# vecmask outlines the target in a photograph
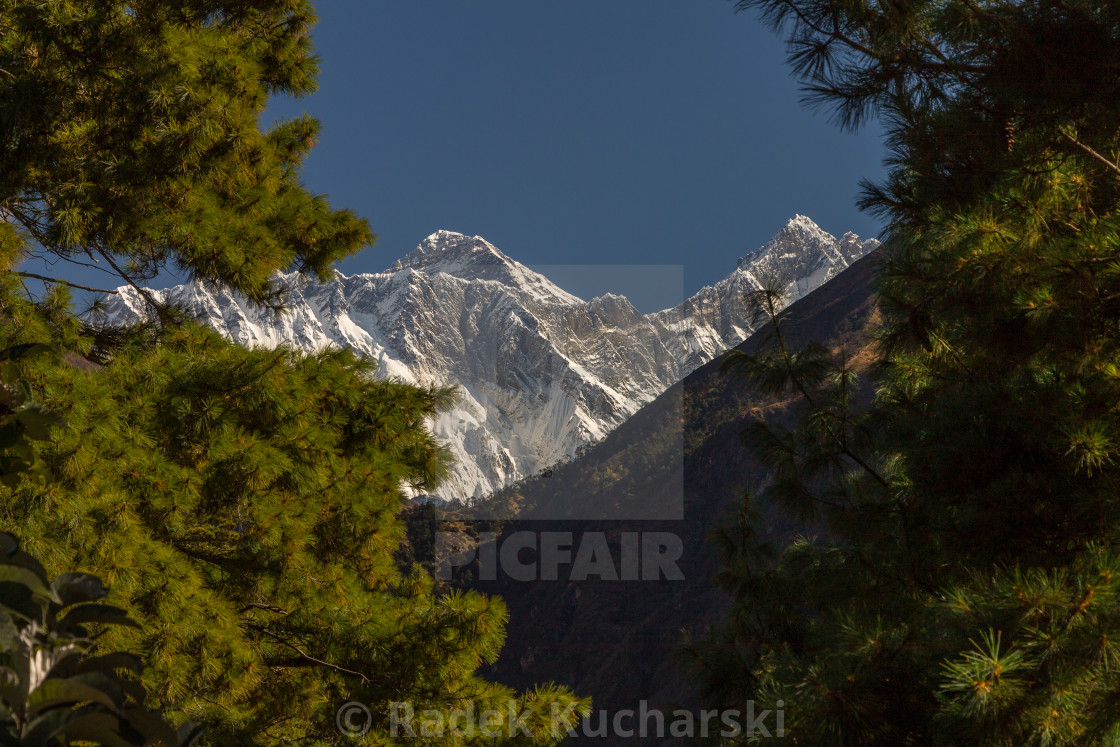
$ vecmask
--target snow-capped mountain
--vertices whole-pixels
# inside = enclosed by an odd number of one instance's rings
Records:
[[[662,335],[678,360],[682,361],[682,377],[727,349],[736,346],[751,334],[752,313],[748,301],[750,294],[775,279],[788,286],[786,304],[791,304],[818,288],[880,244],[875,238],[861,241],[855,233],[847,232],[839,241],[805,216],[796,215],[763,246],[739,259],[735,270],[713,286],[707,286],[676,307],[650,315],[652,321],[665,330]]]
[[[272,347],[286,342],[312,352],[330,346],[348,346],[377,363],[379,374],[417,383],[450,383],[459,386],[461,401],[431,423],[434,434],[452,450],[457,462],[438,496],[455,500],[475,499],[573,455],[579,446],[601,438],[690,371],[746,338],[752,330],[744,296],[774,275],[790,283],[789,303],[819,287],[877,245],[848,233],[839,241],[802,216],[794,217],[762,248],[743,257],[730,275],[676,307],[648,315],[640,314],[625,297],[610,294],[584,302],[517,262],[480,237],[439,230],[382,273],[337,276],[328,283],[313,282],[295,273],[278,277],[287,290],[287,311],[280,315],[254,307],[231,291],[193,283],[151,292],[157,300],[180,304],[230,339],[243,345]],[[146,303],[134,289],[123,286],[107,305],[102,323],[123,324],[148,315]]]

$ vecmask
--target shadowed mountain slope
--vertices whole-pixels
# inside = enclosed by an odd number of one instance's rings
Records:
[[[593,576],[585,580],[569,580],[571,565],[560,565],[559,580],[516,581],[499,572],[497,581],[479,580],[478,562],[461,570],[456,582],[503,597],[510,609],[507,644],[488,676],[517,688],[552,679],[593,698],[595,709],[637,708],[642,699],[652,708],[697,707],[696,696],[673,655],[685,630],[699,633],[726,608],[726,600],[712,582],[719,560],[707,536],[736,509],[740,496],[766,477],[737,438],[746,423],[764,413],[793,418],[798,407],[794,400],[768,401],[752,394],[736,379],[719,372],[719,358],[694,371],[573,462],[555,468],[550,475],[507,488],[492,499],[480,513],[507,517],[489,525],[442,514],[441,529],[470,532],[500,529],[498,545],[513,532],[572,532],[576,549],[589,533],[604,533],[617,566],[624,533],[669,532],[681,538],[684,552],[678,564],[684,580],[605,581]],[[869,329],[876,315],[871,289],[874,253],[787,309],[790,339],[797,345],[816,340],[831,348],[843,347],[866,360],[869,352]],[[627,515],[637,515],[646,503],[654,516],[671,516],[678,507],[680,519],[608,521],[586,518],[603,515],[602,506],[623,506]],[[768,531],[791,537],[798,528],[772,510],[768,516]],[[758,347],[760,335],[753,336],[738,347],[749,352]],[[532,520],[543,515],[556,520]]]

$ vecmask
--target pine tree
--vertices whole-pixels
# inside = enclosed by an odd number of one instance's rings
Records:
[[[70,427],[55,434],[43,457],[56,478],[48,485],[22,485],[0,501],[0,524],[17,529],[26,548],[51,568],[67,566],[98,575],[111,589],[111,601],[129,610],[139,626],[106,634],[105,645],[141,654],[146,663],[144,679],[154,706],[208,726],[207,739],[214,744],[269,744],[297,738],[326,743],[343,739],[334,721],[336,708],[350,700],[368,705],[374,715],[374,730],[387,731],[391,702],[406,702],[418,713],[472,703],[477,712],[535,706],[544,711],[531,725],[535,736],[549,742],[551,705],[586,704],[548,687],[522,697],[473,675],[480,664],[497,659],[507,616],[502,602],[473,593],[440,594],[423,572],[402,573],[393,557],[402,536],[403,483],[421,488],[434,484],[445,467],[445,453],[423,425],[449,393],[373,378],[371,366],[344,350],[310,356],[289,350],[246,350],[203,328],[189,324],[139,331],[132,345],[118,344],[110,364],[90,368],[50,359],[28,369],[29,379]],[[41,338],[49,333],[40,308],[9,299],[5,307],[19,334]]]
[[[174,731],[160,714],[145,707],[143,690],[134,677],[143,667],[135,655],[101,650],[91,628],[134,624],[120,608],[96,603],[107,595],[99,579],[88,574],[66,573],[51,581],[38,561],[21,549],[15,536],[0,532],[0,640],[0,661],[5,677],[0,689],[0,737],[6,745],[61,747],[65,745],[94,743],[119,746],[162,745],[166,747],[191,747],[201,735],[202,728],[189,723]]]
[[[95,0],[0,1],[0,214],[34,256],[92,263],[139,283],[165,267],[203,279],[229,284],[255,301],[276,300],[268,279],[275,270],[292,267],[325,277],[334,262],[373,242],[368,224],[349,211],[335,209],[299,184],[300,165],[319,135],[319,122],[306,116],[278,123],[263,132],[258,123],[270,95],[302,96],[315,90],[317,67],[309,33],[315,17],[309,0],[233,0],[200,2]]]
[[[352,700],[371,710],[369,741],[390,744],[389,717],[393,701],[450,716],[456,709],[498,710],[505,741],[542,744],[558,741],[552,715],[585,711],[588,703],[550,685],[519,695],[474,675],[481,662],[495,660],[504,636],[505,608],[497,598],[440,591],[421,570],[402,571],[393,557],[403,533],[404,486],[433,487],[446,469],[446,454],[424,425],[452,394],[374,378],[372,366],[347,351],[244,350],[170,309],[155,308],[155,324],[115,330],[94,330],[73,310],[65,276],[48,279],[48,293],[31,299],[15,266],[28,255],[99,264],[137,287],[163,267],[236,289],[254,302],[276,306],[283,300],[269,280],[276,270],[295,269],[324,277],[334,261],[372,242],[366,222],[308,193],[299,183],[300,163],[316,139],[319,125],[307,116],[263,131],[257,124],[270,94],[300,95],[314,90],[315,61],[309,35],[313,14],[307,0],[232,0],[225,2],[78,0],[0,0],[0,329],[0,347],[49,342],[54,351],[28,364],[25,374],[38,397],[69,424],[24,457],[51,470],[54,481],[0,487],[0,528],[13,532],[52,574],[73,570],[98,575],[109,587],[108,602],[128,611],[138,627],[106,629],[97,645],[142,656],[148,701],[175,720],[205,723],[207,744],[343,743],[351,741],[336,724],[337,707]],[[446,731],[433,744],[501,741]],[[524,727],[508,723],[525,709]]]
[[[160,714],[145,707],[143,690],[134,677],[142,670],[142,663],[133,655],[100,649],[91,628],[135,624],[121,608],[96,603],[108,595],[99,578],[83,573],[63,573],[52,581],[38,560],[21,549],[16,536],[0,531],[0,741],[7,745],[56,747],[77,743],[191,747],[203,730],[187,722],[176,733]],[[54,413],[34,400],[29,383],[22,377],[18,362],[48,349],[42,344],[26,344],[0,350],[0,482],[12,488],[24,480],[50,480],[50,475],[31,442],[49,440],[51,426],[63,424]]]
[[[707,667],[709,692],[716,701],[784,700],[789,738],[800,744],[900,745],[1119,744],[1120,536],[1120,307],[1120,108],[1120,7],[1075,1],[894,3],[750,0],[774,24],[789,31],[791,59],[813,102],[831,106],[842,124],[853,126],[878,113],[885,125],[891,154],[887,183],[867,186],[863,204],[890,224],[879,269],[878,300],[884,315],[875,367],[862,373],[817,349],[790,351],[781,344],[783,319],[774,314],[770,352],[738,363],[753,386],[797,393],[807,400],[807,414],[795,427],[759,423],[745,435],[775,477],[720,536],[727,558],[721,581],[737,601],[726,625],[693,650]],[[805,521],[806,537],[783,547],[763,544],[753,513],[771,500]],[[858,407],[858,374],[870,373],[875,390],[870,406]]]

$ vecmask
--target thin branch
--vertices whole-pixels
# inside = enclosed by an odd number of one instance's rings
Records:
[[[335,671],[345,674],[358,677],[364,682],[368,683],[370,680],[368,676],[360,672],[336,665],[330,663],[312,656],[308,654],[294,644],[262,626],[250,623],[247,627],[251,629],[256,630],[265,635],[290,648],[298,653],[302,661],[326,667]]]
[[[242,614],[253,609],[259,609],[285,615],[291,614],[283,609],[276,606],[257,603],[250,603],[239,610],[239,614]]]
[[[1063,138],[1106,166],[1116,174],[1117,178],[1120,178],[1120,167],[1098,152],[1088,145],[1080,141],[1063,130],[1058,132]]]
[[[146,289],[142,288],[135,283],[130,276],[126,273],[114,262],[109,253],[98,247],[96,250],[120,276],[142,296],[156,313],[158,318],[162,321],[164,316],[162,307],[158,304]]]
[[[774,297],[768,293],[764,298],[765,311],[769,317],[773,334],[788,375],[794,386],[811,409],[822,413],[831,419],[839,421],[840,435],[836,433],[831,424],[824,423],[829,436],[837,446],[837,454],[846,456],[883,488],[897,512],[908,557],[910,577],[916,584],[930,593],[934,593],[934,589],[918,572],[909,525],[910,520],[907,504],[892,490],[889,481],[849,447],[847,436],[847,418],[817,405],[808,388],[794,370],[792,356],[782,331],[782,323],[785,317],[776,307]],[[862,558],[857,552],[857,557]]]
[[[952,345],[946,340],[935,332],[931,330],[928,334],[949,353],[956,362],[969,376],[974,375],[972,371]]]
[[[118,290],[111,290],[91,287],[72,282],[67,280],[59,279],[22,271],[12,271],[18,276],[36,279],[42,281],[58,284],[62,284],[79,289],[94,292],[110,294],[118,294]]]
[[[88,268],[104,273],[113,278],[118,278],[117,274],[97,264],[92,264],[75,259],[71,256],[59,255],[55,255],[49,250],[45,250],[41,252],[37,251],[28,255],[40,259],[50,267],[52,268],[62,261]],[[95,257],[94,259],[87,249],[86,254],[90,256],[95,262],[99,262]]]
[[[834,419],[838,419],[836,415],[825,409],[818,407],[803,381],[797,376],[792,364],[792,355],[789,350],[781,330],[781,318],[780,313],[771,313],[771,323],[775,339],[789,378],[811,409],[819,411]],[[870,465],[849,449],[846,444],[846,434],[843,439],[838,438],[830,425],[826,425],[830,435],[840,447],[839,452],[849,458],[860,468],[870,476],[885,489],[890,490],[890,486],[887,480]],[[771,309],[774,308],[771,299]]]
[[[877,55],[872,50],[855,40],[841,33],[838,19],[834,18],[834,30],[830,32],[826,31],[806,15],[796,3],[791,0],[785,0],[784,5],[791,10],[802,24],[817,34],[840,42],[872,59],[877,59]]]

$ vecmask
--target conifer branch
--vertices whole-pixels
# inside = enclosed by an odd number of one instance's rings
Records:
[[[130,275],[126,273],[114,262],[109,253],[97,246],[96,250],[99,255],[103,257],[114,270],[135,290],[143,297],[156,313],[158,318],[162,321],[163,317],[163,312],[162,308],[154,299],[146,289],[142,288],[134,282]]]
[[[970,376],[974,375],[972,371],[952,345],[946,340],[931,329],[928,333],[934,340],[944,348],[965,373]]]
[[[295,662],[288,660],[281,662],[273,662],[271,666],[298,666],[300,661],[306,663],[325,667],[340,673],[358,677],[365,683],[370,683],[370,678],[363,673],[333,664],[308,654],[293,643],[269,630],[263,626],[255,624],[247,624],[248,628],[259,632],[297,652],[300,658]]]
[[[804,399],[811,409],[821,412],[834,420],[840,419],[835,414],[817,405],[804,383],[796,373],[792,364],[792,357],[789,351],[780,328],[780,313],[772,313],[774,308],[770,299],[770,308],[766,310],[771,317],[771,322],[782,359],[788,374],[795,387]],[[848,447],[847,443],[846,432],[839,438],[829,425],[827,430],[839,447],[839,453],[846,456],[869,475],[885,489],[889,490],[890,486],[887,480]]]
[[[54,278],[33,273],[21,271],[13,271],[15,275],[23,277],[31,278],[46,282],[65,285],[79,289],[94,292],[110,294],[118,294],[118,290],[111,290],[91,287],[72,282],[67,280]]]
[[[284,615],[290,614],[289,612],[279,607],[272,605],[267,605],[256,603],[251,603],[239,609],[239,614],[242,614],[253,609],[259,609]]]
[[[767,294],[763,302],[765,311],[769,317],[779,351],[789,377],[810,408],[824,414],[829,418],[840,422],[840,435],[836,433],[830,424],[824,425],[836,446],[838,454],[847,457],[875,481],[887,494],[898,513],[907,554],[910,576],[914,583],[930,593],[934,593],[935,589],[927,582],[920,578],[916,567],[910,525],[909,512],[906,505],[891,489],[890,483],[875,469],[850,448],[847,437],[847,418],[817,405],[805,384],[797,374],[792,363],[792,357],[781,329],[782,315],[775,305],[773,295]],[[813,495],[814,500],[821,500]]]
[[[878,61],[881,55],[874,50],[841,31],[838,19],[834,15],[832,31],[827,30],[805,13],[794,0],[782,0],[782,5],[789,9],[802,25],[814,33],[829,40],[839,42],[872,60]],[[927,37],[921,37],[916,39],[933,54],[940,63],[922,62],[911,63],[913,67],[930,72],[947,72],[959,76],[965,73],[981,73],[989,71],[990,66],[957,62],[950,59]],[[737,7],[742,10],[754,4],[751,0],[740,0]],[[962,81],[967,83],[971,85],[971,81]]]
[[[1082,142],[1063,130],[1059,130],[1060,136],[1070,143],[1074,145],[1101,163],[1114,172],[1118,179],[1120,177],[1120,166],[1114,163],[1087,144]]]

